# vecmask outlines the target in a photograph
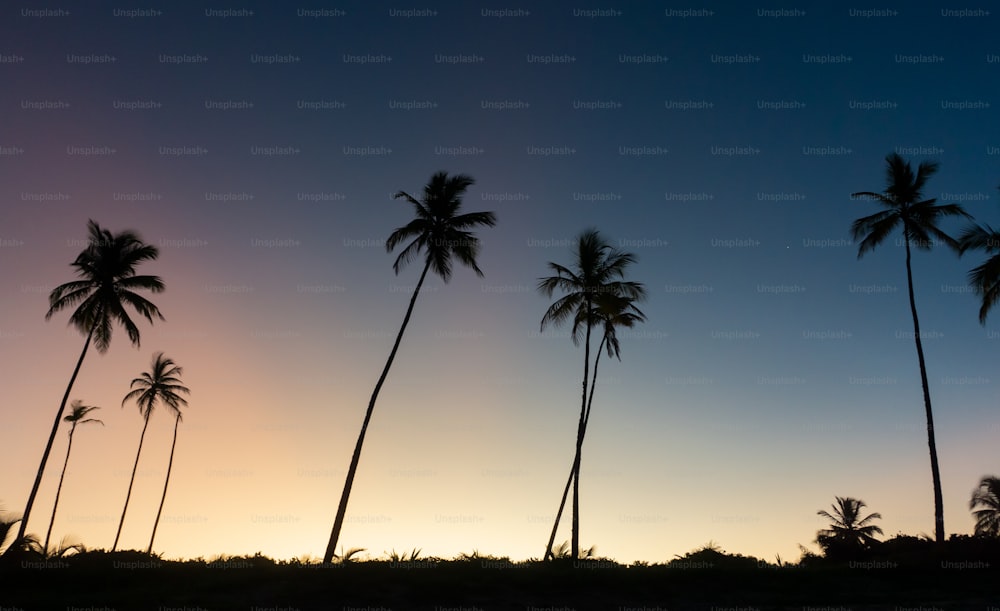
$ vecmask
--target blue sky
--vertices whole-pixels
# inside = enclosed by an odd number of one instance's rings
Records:
[[[218,9],[150,4],[159,14],[129,17],[102,3],[54,17],[29,4],[4,9],[0,105],[12,119],[1,124],[0,217],[0,353],[6,388],[0,499],[10,511],[23,505],[61,393],[83,341],[60,314],[44,322],[47,290],[67,280],[89,217],[115,231],[132,227],[162,251],[147,271],[161,275],[169,289],[156,299],[168,321],[144,327],[139,350],[117,334],[107,355],[89,354],[72,395],[101,406],[106,428],[80,431],[55,533],[72,534],[94,548],[111,545],[141,424],[134,406],[118,407],[129,383],[160,349],[182,366],[193,396],[181,432],[158,548],[171,557],[260,551],[280,557],[322,553],[365,406],[420,271],[414,265],[395,277],[383,240],[410,217],[396,190],[418,193],[435,170],[473,175],[464,209],[496,211],[499,225],[481,232],[483,280],[459,267],[449,285],[429,279],[377,406],[341,541],[371,552],[416,547],[443,557],[475,549],[518,558],[540,556],[572,456],[582,355],[560,328],[537,332],[547,302],[534,288],[548,261],[570,263],[569,240],[591,225],[638,258],[631,277],[647,285],[646,324],[622,336],[622,363],[603,361],[582,467],[582,543],[619,560],[663,561],[712,540],[737,553],[794,558],[824,524],[815,514],[837,495],[861,498],[882,515],[886,534],[932,532],[933,510],[921,397],[901,248],[894,240],[858,262],[849,223],[875,210],[851,192],[884,189],[884,157],[891,152],[942,164],[926,195],[963,203],[977,219],[997,225],[998,165],[995,16],[924,3],[867,7],[563,3],[487,6],[443,2],[425,6],[347,2],[280,7],[248,3]],[[948,532],[972,532],[967,498],[981,476],[996,473],[996,322],[981,326],[964,276],[982,257],[938,250],[913,256],[915,280],[937,426]],[[156,413],[122,541],[144,547],[165,471],[171,419]],[[38,503],[50,507],[65,437],[60,434]],[[42,530],[48,510],[36,509],[29,530]]]

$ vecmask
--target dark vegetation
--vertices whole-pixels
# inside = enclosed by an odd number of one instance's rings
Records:
[[[544,560],[516,561],[471,553],[453,559],[423,558],[418,550],[358,560],[359,549],[334,556],[368,422],[428,272],[449,281],[453,260],[482,275],[476,263],[480,243],[470,229],[495,226],[493,212],[459,213],[462,195],[474,181],[467,175],[434,174],[419,200],[402,191],[395,195],[413,206],[416,218],[390,235],[387,251],[409,242],[396,257],[395,272],[423,254],[423,268],[392,349],[368,405],[323,562],[307,559],[276,561],[261,555],[173,561],[152,553],[155,526],[146,552],[114,551],[92,550],[66,540],[48,545],[58,506],[58,493],[44,541],[25,529],[61,421],[71,424],[63,474],[76,428],[94,408],[75,401],[65,417],[66,404],[91,342],[100,354],[109,348],[113,327],[123,325],[133,346],[139,347],[139,331],[126,309],[152,321],[163,318],[157,307],[135,291],[162,292],[160,277],[135,274],[138,264],[157,259],[158,251],[129,230],[115,235],[91,221],[89,243],[72,264],[80,277],[51,291],[47,315],[73,307],[70,323],[86,337],[59,407],[21,520],[0,514],[0,611],[19,609],[182,609],[186,611],[215,609],[381,611],[390,609],[563,611],[567,609],[663,610],[862,609],[973,609],[1000,611],[1000,478],[985,475],[969,499],[975,534],[946,537],[930,394],[912,280],[911,249],[928,250],[938,242],[960,254],[976,250],[992,256],[969,272],[970,285],[981,299],[980,323],[1000,299],[1000,234],[989,225],[969,224],[957,240],[937,227],[945,216],[972,221],[960,206],[923,199],[922,191],[938,164],[924,161],[916,169],[896,154],[886,157],[886,192],[856,192],[885,209],[855,221],[850,230],[859,244],[858,257],[875,249],[899,229],[903,235],[909,299],[926,419],[934,501],[934,537],[899,535],[881,541],[880,514],[866,511],[863,500],[837,496],[830,510],[817,511],[831,523],[816,535],[817,552],[802,546],[798,562],[772,561],[728,553],[712,543],[663,563],[623,565],[580,548],[579,473],[600,355],[621,358],[615,327],[630,327],[646,318],[634,304],[645,297],[644,285],[624,278],[634,255],[616,250],[594,229],[580,233],[571,266],[548,263],[555,275],[538,280],[542,294],[564,293],[546,311],[541,325],[571,322],[573,343],[583,342],[585,359],[574,457]],[[160,511],[166,496],[184,399],[179,367],[157,352],[151,373],[135,379],[124,402],[135,399],[144,422],[132,475],[137,467],[150,411],[159,402],[171,409],[176,421]],[[555,549],[556,530],[572,486],[571,540]],[[591,369],[591,329],[601,334]],[[131,483],[118,529],[120,535],[128,505]]]
[[[418,553],[386,555],[383,559],[327,563],[302,560],[276,561],[261,555],[175,561],[135,551],[84,551],[61,558],[46,558],[30,552],[6,556],[0,569],[0,606],[24,609],[110,608],[117,609],[310,609],[422,609],[437,611],[458,607],[483,610],[500,609],[656,609],[801,609],[808,606],[859,609],[935,608],[940,609],[987,609],[1000,599],[995,583],[1000,575],[1000,541],[989,537],[953,536],[944,543],[902,535],[878,544],[852,561],[806,554],[797,565],[728,553],[711,544],[665,563],[624,565],[603,558],[517,561],[472,553],[453,559],[421,558]]]

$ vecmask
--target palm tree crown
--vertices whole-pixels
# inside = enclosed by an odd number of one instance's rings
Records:
[[[882,534],[882,529],[878,526],[871,523],[876,519],[881,519],[881,515],[877,513],[872,513],[865,517],[861,518],[861,511],[866,505],[863,501],[849,497],[835,497],[836,503],[832,506],[833,514],[821,509],[817,514],[831,520],[831,526],[827,529],[820,530],[817,539],[821,546],[827,547],[831,544],[842,544],[858,548],[866,548],[877,541],[873,535]]]
[[[577,239],[572,268],[551,262],[547,265],[557,275],[539,279],[538,290],[547,297],[551,297],[556,289],[563,291],[565,295],[557,300],[547,309],[541,321],[541,331],[549,324],[561,324],[572,318],[571,338],[576,346],[588,328],[600,320],[599,312],[594,311],[594,304],[606,296],[640,301],[646,295],[641,283],[623,280],[627,267],[637,260],[634,254],[620,251],[608,243],[596,229],[586,229]]]
[[[417,217],[406,225],[395,230],[386,241],[386,248],[389,253],[409,238],[413,240],[398,254],[393,266],[396,274],[423,250],[430,268],[447,283],[452,275],[452,257],[471,268],[482,278],[483,274],[476,262],[481,242],[469,229],[479,226],[493,227],[496,223],[496,214],[488,211],[458,214],[465,191],[475,182],[469,175],[460,174],[449,177],[446,172],[441,171],[434,174],[424,188],[422,201],[403,191],[396,192],[394,198],[404,198],[414,206]]]
[[[976,520],[975,533],[994,537],[1000,536],[1000,477],[990,476],[982,479],[978,488],[974,490],[970,502],[970,508]]]
[[[49,307],[46,318],[67,307],[77,306],[70,318],[70,322],[86,334],[92,330],[95,345],[99,352],[106,352],[110,344],[114,321],[121,323],[133,344],[139,347],[141,335],[124,306],[129,305],[152,323],[154,316],[164,320],[156,305],[134,291],[138,289],[146,289],[158,294],[164,290],[164,284],[158,276],[135,275],[136,266],[143,262],[156,259],[159,251],[155,246],[143,243],[136,233],[128,230],[113,234],[90,219],[88,223],[89,243],[72,264],[82,279],[65,283],[52,290],[49,296]]]
[[[603,324],[603,334],[602,341],[609,357],[616,357],[620,362],[620,344],[617,334],[617,327],[633,328],[637,323],[646,322],[645,314],[635,306],[636,299],[627,297],[609,294],[605,294],[597,298],[594,311],[594,316],[597,320],[597,324]],[[643,297],[645,296],[644,289],[640,287]]]
[[[979,314],[979,320],[981,324],[985,324],[989,312],[1000,299],[1000,232],[986,224],[980,225],[973,223],[965,229],[959,238],[961,253],[971,249],[983,251],[990,256],[986,261],[969,271],[969,281],[976,293],[982,298]]]
[[[99,419],[86,417],[90,412],[101,408],[97,406],[90,406],[84,405],[82,401],[78,399],[71,402],[71,413],[65,416],[63,420],[66,422],[71,423],[72,427],[69,433],[71,436],[76,426],[88,423],[100,423],[103,427],[103,422]]]
[[[936,204],[936,198],[924,200],[922,191],[930,177],[938,171],[939,163],[924,161],[919,164],[915,175],[910,164],[895,152],[886,157],[886,170],[887,188],[883,194],[868,191],[853,193],[851,197],[867,197],[888,209],[855,220],[851,229],[855,241],[860,239],[858,258],[881,244],[901,224],[906,241],[921,250],[930,250],[935,242],[934,238],[957,252],[960,248],[959,243],[936,226],[944,216],[970,217],[959,204]]]
[[[979,320],[981,324],[985,324],[989,312],[1000,299],[1000,232],[985,224],[983,226],[975,225],[966,228],[959,238],[962,252],[971,249],[981,250],[990,256],[986,261],[969,272],[969,282],[974,290],[981,298],[981,306],[979,312]]]
[[[179,377],[182,373],[182,368],[176,365],[172,359],[164,357],[163,352],[155,354],[150,372],[143,372],[141,376],[132,380],[130,386],[133,390],[127,393],[122,401],[123,407],[126,402],[134,399],[144,419],[148,419],[158,401],[169,407],[176,416],[180,418],[180,408],[188,404],[186,399],[182,397],[177,393],[189,394],[190,390],[182,385]]]

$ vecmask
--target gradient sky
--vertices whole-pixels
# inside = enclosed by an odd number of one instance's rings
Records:
[[[260,552],[280,558],[323,554],[365,407],[421,269],[413,264],[395,276],[383,240],[412,217],[410,207],[389,197],[399,189],[416,194],[437,169],[474,176],[464,209],[496,211],[498,227],[481,231],[483,279],[460,267],[449,284],[429,278],[375,409],[340,542],[377,556],[394,549],[447,557],[474,550],[518,559],[541,556],[572,458],[583,355],[563,329],[538,330],[549,301],[534,290],[549,261],[570,263],[570,240],[589,225],[639,257],[630,277],[647,285],[646,324],[622,334],[622,362],[603,360],[581,468],[582,544],[619,561],[666,561],[712,540],[730,552],[795,560],[825,522],[815,514],[841,495],[860,498],[881,515],[885,535],[933,533],[933,505],[923,405],[907,300],[903,250],[895,239],[858,262],[849,223],[876,210],[850,192],[883,189],[886,154],[942,163],[926,194],[962,204],[979,220],[998,225],[1000,56],[994,11],[950,13],[946,3],[813,4],[540,2],[519,4],[342,2],[282,6],[229,2],[210,10],[167,3],[73,7],[5,6],[0,21],[0,357],[2,412],[0,500],[9,512],[23,509],[56,408],[84,341],[63,312],[45,322],[48,291],[74,277],[69,264],[82,248],[88,218],[114,231],[133,229],[162,253],[141,272],[161,275],[168,290],[155,298],[167,321],[143,325],[139,350],[117,328],[108,354],[89,353],[71,396],[97,406],[106,427],[78,428],[54,534],[108,549],[113,541],[142,424],[137,407],[120,401],[157,350],[176,360],[191,391],[155,549],[172,558]],[[1000,471],[996,359],[1000,312],[981,327],[965,275],[982,254],[916,253],[913,265],[935,416],[948,533],[971,533],[968,499],[980,477]],[[173,419],[160,410],[152,416],[121,545],[145,549],[165,475]],[[57,439],[28,531],[44,533],[65,451],[65,427]]]

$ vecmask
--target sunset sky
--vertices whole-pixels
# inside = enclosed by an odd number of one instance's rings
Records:
[[[383,241],[413,216],[394,191],[417,193],[436,170],[473,175],[464,211],[495,210],[499,224],[480,231],[482,279],[458,265],[449,284],[429,276],[375,409],[340,542],[375,555],[414,548],[444,558],[471,551],[520,559],[541,557],[572,459],[584,353],[562,328],[538,329],[549,300],[534,289],[549,261],[570,264],[572,238],[589,226],[638,258],[630,277],[647,285],[646,324],[621,332],[622,361],[603,360],[581,465],[581,544],[619,562],[664,562],[713,541],[729,552],[797,561],[800,544],[810,546],[835,495],[864,499],[887,535],[933,533],[933,505],[925,422],[900,235],[859,261],[849,224],[877,209],[851,192],[883,190],[886,154],[942,163],[925,195],[963,204],[979,221],[1000,226],[999,53],[995,12],[928,2],[829,7],[826,2],[762,7],[742,3],[359,3],[224,3],[209,9],[167,3],[5,6],[0,16],[0,491],[3,509],[22,512],[62,393],[84,342],[64,311],[45,321],[50,289],[75,278],[70,264],[84,245],[88,218],[115,232],[131,228],[160,249],[160,258],[139,268],[164,279],[166,292],[151,296],[167,321],[141,324],[138,350],[118,327],[107,354],[89,353],[70,397],[96,406],[106,426],[77,428],[53,538],[68,535],[92,548],[112,547],[143,422],[134,403],[120,406],[130,384],[161,350],[181,366],[190,394],[155,549],[169,559],[260,552],[276,558],[323,555],[364,411],[420,272],[419,261],[395,275]],[[1000,310],[983,326],[965,276],[985,255],[958,256],[941,248],[913,255],[915,285],[934,408],[948,533],[972,533],[968,497],[982,476],[1000,473],[997,358]],[[150,422],[120,547],[145,549],[163,487],[173,421],[160,407]],[[28,528],[44,535],[66,449],[66,428],[61,428]],[[569,540],[568,513],[557,541]]]

